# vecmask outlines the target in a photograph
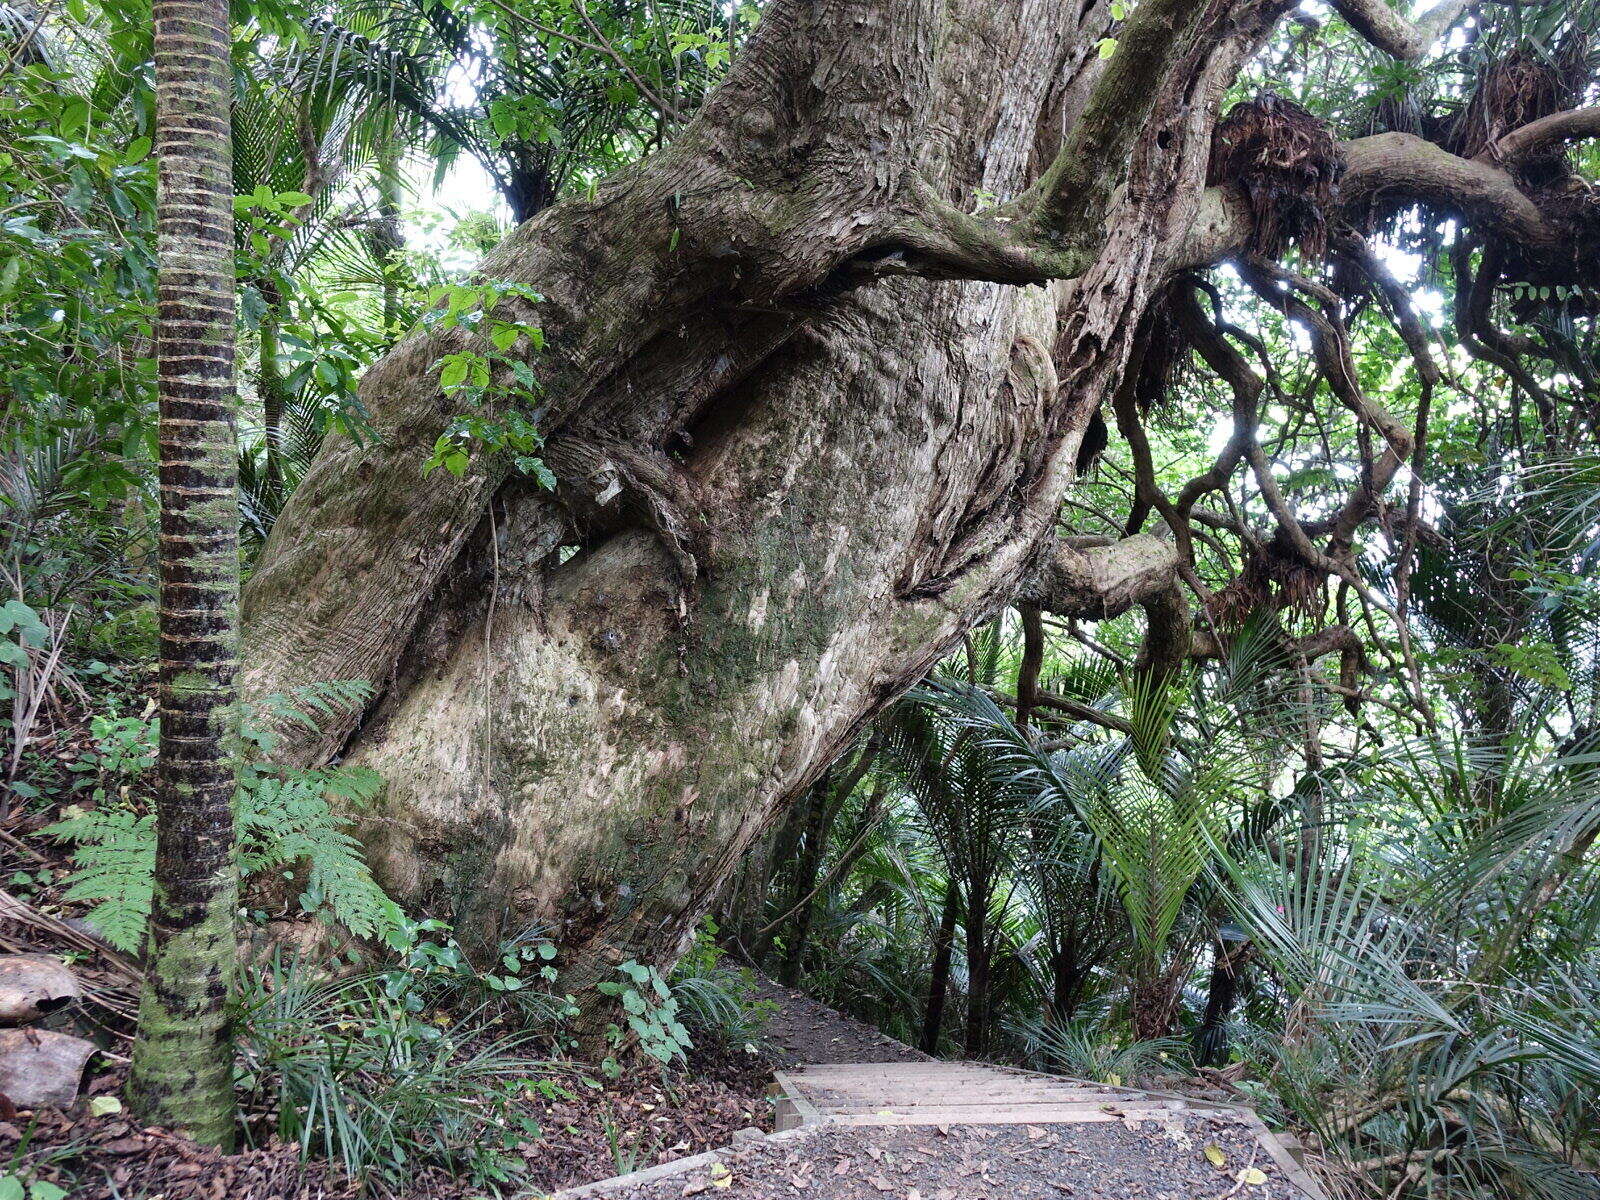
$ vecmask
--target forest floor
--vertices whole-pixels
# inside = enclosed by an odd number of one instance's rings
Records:
[[[770,1139],[774,1109],[766,1091],[773,1072],[807,1064],[907,1064],[935,1060],[789,988],[761,979],[752,997],[771,1008],[759,1051],[699,1048],[684,1067],[668,1073],[636,1067],[616,1079],[569,1086],[559,1098],[527,1102],[542,1134],[514,1147],[525,1171],[521,1196],[538,1196],[713,1151],[717,1152],[693,1169],[605,1195],[611,1200],[671,1200],[701,1194],[763,1200],[804,1196],[832,1200],[1061,1200],[1289,1200],[1300,1193],[1255,1146],[1248,1129],[1193,1113],[1163,1121],[1110,1120],[1087,1124],[993,1124],[814,1126]],[[92,1113],[88,1101],[121,1090],[123,1066],[112,1058],[91,1076],[81,1103],[71,1113],[0,1111],[0,1163],[32,1180],[54,1182],[75,1200],[343,1200],[395,1194],[353,1181],[324,1162],[304,1160],[297,1146],[275,1141],[226,1156],[162,1129],[142,1128],[120,1111]],[[456,1200],[484,1194],[440,1170],[415,1171],[397,1200]],[[1262,1172],[1247,1184],[1237,1177],[1248,1166]]]
[[[730,1145],[740,1131],[773,1129],[773,1104],[767,1093],[773,1070],[803,1062],[858,1063],[925,1060],[924,1055],[787,988],[761,978],[748,999],[766,1003],[770,1013],[761,1042],[753,1053],[742,1048],[698,1046],[683,1066],[667,1072],[637,1064],[612,1081],[580,1063],[553,1076],[564,1081],[560,1095],[527,1100],[525,1114],[538,1122],[542,1133],[513,1147],[534,1195],[595,1181]],[[297,1145],[274,1140],[226,1156],[166,1130],[142,1127],[121,1110],[92,1112],[93,1100],[118,1095],[125,1081],[126,1041],[103,1022],[94,1031],[74,1021],[71,1030],[109,1042],[110,1054],[93,1058],[81,1100],[71,1111],[18,1112],[0,1099],[0,1172],[57,1185],[75,1200],[121,1200],[158,1196],[165,1200],[326,1200],[385,1194],[381,1189],[363,1188],[323,1161],[305,1161]],[[81,974],[95,975],[83,943],[61,944],[49,930],[8,919],[19,907],[0,912],[0,946],[7,950],[76,956]],[[449,1200],[483,1193],[437,1170],[418,1168],[411,1177],[402,1200]]]
[[[485,1195],[485,1191],[436,1168],[415,1167],[401,1193],[358,1183],[323,1161],[304,1159],[297,1145],[276,1140],[226,1156],[164,1129],[142,1127],[122,1111],[94,1113],[92,1100],[120,1092],[126,1071],[120,1063],[110,1063],[93,1073],[80,1102],[70,1111],[19,1111],[0,1103],[0,1172],[60,1186],[72,1200],[340,1200],[392,1195],[398,1200],[454,1200]],[[552,1077],[564,1084],[556,1098],[527,1098],[523,1111],[540,1125],[540,1135],[517,1142],[508,1152],[520,1161],[523,1183],[535,1196],[729,1145],[741,1129],[771,1130],[773,1107],[766,1093],[774,1063],[757,1054],[702,1047],[682,1067],[666,1072],[638,1065],[611,1081],[581,1064],[554,1064]]]

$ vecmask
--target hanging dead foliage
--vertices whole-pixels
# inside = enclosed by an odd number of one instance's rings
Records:
[[[1310,258],[1320,259],[1327,249],[1327,214],[1341,168],[1334,137],[1328,125],[1301,106],[1281,96],[1263,92],[1253,100],[1237,104],[1218,125],[1213,139],[1208,183],[1238,186],[1247,198],[1254,222],[1252,252],[1265,257],[1278,257],[1293,243]]]
[[[1214,593],[1208,605],[1209,617],[1220,628],[1229,630],[1238,628],[1257,611],[1288,612],[1310,619],[1318,616],[1325,609],[1327,580],[1323,573],[1305,562],[1280,532],[1271,541],[1247,549],[1244,563],[1240,572],[1228,585]]]
[[[1559,301],[1567,317],[1596,312],[1596,298],[1600,293],[1600,188],[1574,174],[1529,191],[1545,219],[1565,233],[1557,249],[1533,253],[1514,243],[1498,242],[1503,256],[1501,279],[1514,302],[1512,311],[1519,321],[1535,323],[1548,315],[1549,301]]]
[[[1157,297],[1147,311],[1137,338],[1138,358],[1129,364],[1129,370],[1135,372],[1134,397],[1141,416],[1148,416],[1152,410],[1160,406],[1189,356],[1189,348],[1173,315],[1170,290]]]
[[[1447,148],[1464,157],[1472,158],[1493,147],[1504,135],[1542,117],[1573,107],[1580,102],[1587,80],[1588,42],[1581,32],[1575,32],[1554,52],[1522,44],[1480,70],[1473,91],[1448,133]],[[1543,153],[1526,158],[1515,166],[1519,181],[1529,186],[1545,185],[1572,173],[1565,147],[1557,144]]]
[[[1141,423],[1155,410],[1159,410],[1190,357],[1190,348],[1173,314],[1171,306],[1174,284],[1151,301],[1136,328],[1124,386],[1129,388]],[[1094,465],[1109,443],[1109,432],[1104,415],[1097,411],[1091,418],[1077,456],[1076,471],[1081,477]]]

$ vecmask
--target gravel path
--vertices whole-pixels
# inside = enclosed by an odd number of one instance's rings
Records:
[[[863,1064],[881,1062],[931,1061],[931,1057],[807,997],[802,993],[759,976],[759,988],[754,997],[776,1003],[777,1009],[764,1028],[764,1035],[770,1046],[769,1056],[779,1069],[805,1064]]]
[[[739,1197],[743,1200],[790,1200],[797,1196],[843,1200],[1145,1200],[1293,1200],[1301,1196],[1243,1126],[1190,1114],[1167,1124],[1110,1122],[1039,1126],[1017,1125],[813,1127],[802,1134],[738,1146],[703,1167],[612,1194],[618,1200],[672,1200],[695,1195]],[[1219,1168],[1207,1156],[1208,1149],[1223,1160]]]
[[[819,1124],[769,1138],[743,1136],[702,1164],[619,1190],[603,1185],[604,1200],[674,1200],[694,1196],[757,1200],[1063,1200],[1303,1200],[1303,1194],[1256,1140],[1254,1128],[1227,1110],[1127,1111],[1107,1105],[1095,1110],[1117,1119],[991,1124]],[[846,1073],[854,1091],[869,1085],[872,1065],[936,1061],[795,991],[761,978],[758,997],[776,1006],[765,1032],[768,1059],[781,1070],[813,1065],[855,1065],[865,1069]],[[941,1084],[933,1078],[911,1103],[983,1105],[995,1086],[978,1064],[950,1064],[952,1077]],[[900,1097],[923,1086],[905,1069],[887,1070],[875,1095]],[[830,1073],[801,1074],[812,1100],[826,1099]],[[1012,1111],[990,1111],[984,1117],[1012,1119]],[[1075,1099],[1063,1096],[1055,1113]],[[1051,1086],[1075,1087],[1064,1079]]]

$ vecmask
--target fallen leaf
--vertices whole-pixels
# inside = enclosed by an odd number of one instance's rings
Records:
[[[1044,1137],[1046,1132],[1043,1128],[1036,1126],[1030,1125],[1025,1127],[1027,1135],[1030,1140],[1035,1140]]]
[[[90,1100],[88,1107],[92,1116],[103,1116],[121,1112],[123,1107],[121,1102],[115,1095],[100,1095]]]
[[[1258,1186],[1267,1182],[1268,1178],[1266,1174],[1258,1168],[1251,1166],[1241,1171],[1238,1177],[1242,1183],[1252,1186]]]
[[[1216,1168],[1224,1168],[1226,1161],[1226,1156],[1215,1143],[1206,1145],[1203,1152],[1206,1159]]]

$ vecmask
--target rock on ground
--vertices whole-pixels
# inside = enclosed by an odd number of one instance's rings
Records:
[[[0,1029],[0,1091],[16,1109],[64,1108],[72,1104],[78,1095],[85,1064],[97,1047],[85,1039],[51,1031],[30,1029]]]
[[[42,955],[7,955],[0,958],[0,1025],[13,1026],[29,1024],[52,1012],[81,998],[81,990],[74,973],[56,959]]]

